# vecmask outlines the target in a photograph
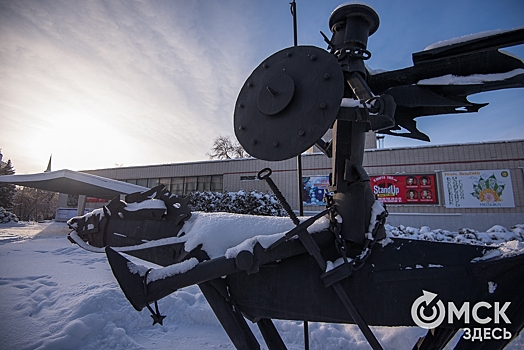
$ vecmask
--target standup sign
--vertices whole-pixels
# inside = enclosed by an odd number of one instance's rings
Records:
[[[387,203],[398,204],[438,204],[437,195],[436,178],[435,174],[419,174],[415,175],[392,175],[370,176],[370,184],[374,193],[380,201]]]

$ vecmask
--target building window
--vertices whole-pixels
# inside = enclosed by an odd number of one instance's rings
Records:
[[[172,194],[181,195],[186,195],[192,192],[198,191],[201,192],[206,191],[221,192],[223,189],[223,175],[207,175],[205,176],[162,178],[127,180],[125,182],[131,183],[150,188],[152,188],[161,184],[165,186]]]
[[[211,186],[210,190],[214,192],[222,192],[223,190],[223,176],[221,175],[214,175],[212,176],[211,177]]]
[[[241,176],[240,179],[241,181],[245,181],[256,180],[256,176],[252,175],[254,176]]]
[[[169,191],[171,186],[171,178],[160,178],[159,180],[159,184],[161,184],[165,186],[165,189]]]
[[[202,192],[211,190],[211,176],[199,176],[197,179],[197,191]]]
[[[148,185],[147,187],[151,188],[155,187],[159,185],[159,179],[157,178],[153,178],[155,179],[148,179]]]
[[[188,194],[188,193],[197,191],[197,186],[198,178],[196,177],[186,177],[184,183],[184,194]]]
[[[179,195],[183,195],[184,193],[184,178],[180,177],[178,178],[171,178],[171,188],[170,192],[173,194]]]
[[[148,180],[146,179],[137,179],[136,182],[137,185],[145,187],[148,187]]]

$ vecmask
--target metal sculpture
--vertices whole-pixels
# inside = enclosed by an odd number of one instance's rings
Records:
[[[382,347],[368,325],[395,326],[425,325],[431,331],[415,345],[415,349],[442,349],[461,327],[482,327],[487,317],[483,312],[495,305],[504,321],[504,331],[512,337],[492,337],[489,342],[477,343],[463,338],[456,348],[475,349],[501,349],[524,327],[524,255],[483,259],[494,248],[477,246],[398,239],[386,245],[384,226],[387,211],[373,196],[363,164],[365,132],[371,130],[426,140],[430,139],[417,129],[415,119],[419,116],[477,111],[486,104],[469,103],[466,96],[483,91],[524,86],[524,62],[499,52],[499,48],[524,43],[524,28],[469,40],[413,54],[414,67],[371,75],[363,63],[371,55],[367,48],[367,39],[378,29],[379,19],[375,11],[364,5],[352,4],[338,7],[330,16],[331,40],[324,35],[330,53],[310,45],[287,48],[269,57],[256,68],[243,86],[236,102],[234,124],[237,138],[248,152],[258,158],[274,161],[294,157],[315,144],[332,159],[331,192],[324,211],[302,222],[295,215],[270,177],[269,168],[259,172],[259,178],[266,181],[280,200],[296,226],[266,248],[257,242],[251,250],[243,250],[232,256],[210,257],[201,246],[186,250],[181,228],[190,216],[185,199],[172,195],[160,186],[146,193],[126,196],[125,203],[115,200],[102,210],[71,220],[71,240],[89,250],[100,251],[103,247],[116,278],[133,307],[138,310],[149,308],[155,323],[163,323],[156,301],[183,287],[197,283],[235,346],[240,349],[258,349],[259,345],[244,318],[257,323],[269,349],[286,349],[272,322],[272,318],[357,324],[374,350]],[[435,311],[450,305],[479,305],[485,309],[473,319],[436,317],[419,312],[421,307]],[[419,81],[449,74],[464,76],[481,73],[491,77],[476,84],[440,85]],[[117,249],[177,271],[157,279],[154,271],[142,270],[119,254]],[[325,216],[329,219],[329,227],[309,233],[310,226]],[[329,128],[333,128],[333,139],[327,142],[321,138]],[[329,270],[328,261],[342,260],[341,266]],[[499,286],[494,294],[487,287],[491,280]],[[407,129],[409,134],[396,134],[400,127]],[[157,205],[159,200],[164,203],[165,215]],[[411,269],[414,265],[433,268]],[[419,324],[412,313],[420,315]],[[165,237],[173,238],[160,244]]]

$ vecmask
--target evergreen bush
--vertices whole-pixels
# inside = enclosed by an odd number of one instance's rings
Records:
[[[256,191],[246,192],[242,190],[236,192],[212,192],[208,191],[200,192],[192,192],[189,196],[189,206],[191,211],[214,212],[224,212],[242,214],[269,216],[287,216],[286,212],[273,194],[263,193]]]

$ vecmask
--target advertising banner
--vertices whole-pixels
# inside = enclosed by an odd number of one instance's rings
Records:
[[[436,180],[435,174],[417,174],[415,175],[392,175],[370,176],[370,184],[374,194],[382,201],[386,203],[399,204],[438,204]],[[308,177],[303,177],[303,188],[302,196],[304,205],[317,206],[325,206],[324,195],[328,193],[329,181],[329,176],[310,176]]]
[[[504,208],[515,207],[510,172],[508,169],[500,169],[496,170],[482,170],[462,171],[442,172],[445,197],[445,206],[449,208]]]
[[[93,197],[87,197],[86,200],[86,202],[97,202],[102,203],[110,201],[107,199]]]
[[[303,184],[302,192],[302,196],[303,204],[311,206],[313,205],[318,206],[325,206],[326,204],[324,198],[325,194],[328,192],[329,182],[329,176],[309,176],[302,178]]]
[[[374,193],[380,201],[393,204],[438,204],[436,180],[435,174],[416,174],[412,175],[392,175],[370,176],[370,184]]]

